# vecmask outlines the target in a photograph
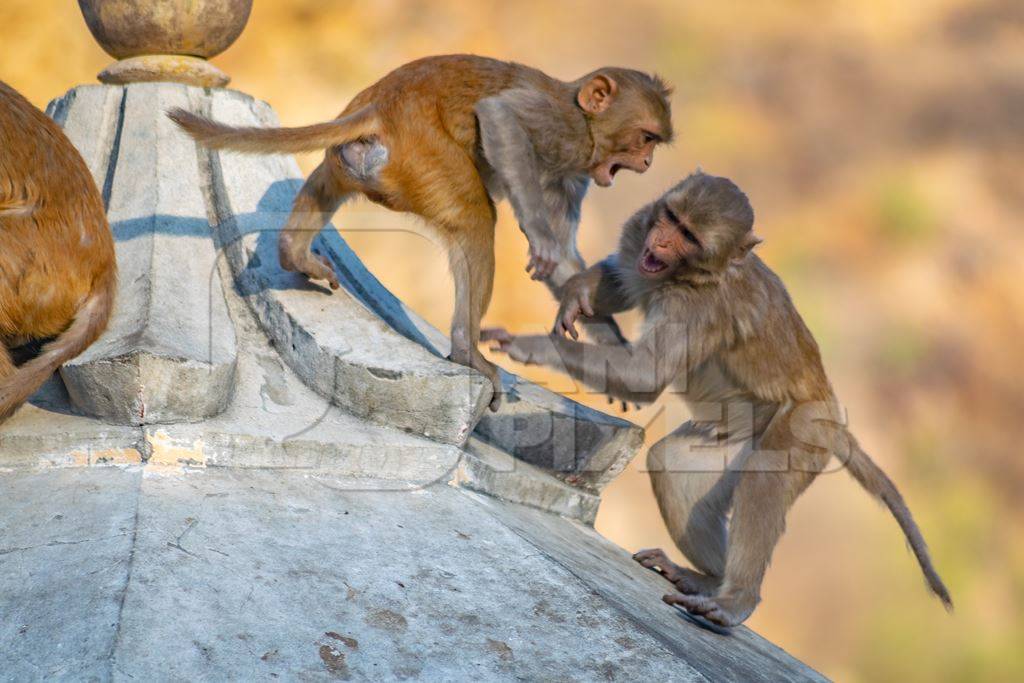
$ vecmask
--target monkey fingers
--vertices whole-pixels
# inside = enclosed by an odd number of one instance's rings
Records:
[[[538,280],[545,280],[551,276],[561,260],[560,255],[560,250],[554,242],[541,244],[539,240],[530,240],[529,259],[525,272],[531,273],[531,279]]]
[[[721,607],[713,598],[701,595],[689,595],[681,593],[668,593],[662,599],[666,604],[681,606],[691,613],[702,617],[715,624],[722,626],[735,626],[741,622]]]
[[[588,294],[585,290],[580,292],[569,295],[560,308],[554,333],[559,334],[567,334],[574,340],[578,340],[579,336],[575,323],[581,314],[591,318],[595,316],[594,310],[589,300]]]
[[[644,567],[655,571],[674,584],[682,575],[683,568],[679,566],[669,559],[662,549],[658,548],[640,550],[633,555],[633,559]]]
[[[479,341],[484,342],[492,341],[503,342],[510,342],[515,337],[504,328],[497,327],[499,328],[487,328],[481,329]]]
[[[312,280],[326,280],[332,290],[338,289],[340,285],[339,281],[335,272],[333,266],[326,256],[312,252],[307,252],[295,265],[295,269],[304,274]]]
[[[328,281],[330,288],[333,290],[339,289],[340,284],[331,262],[323,255],[317,255],[318,261],[322,264],[325,269],[324,279]]]
[[[508,341],[498,341],[498,346],[492,347],[492,351],[505,353],[513,360],[528,365],[537,365],[552,364],[558,362],[558,356],[551,342],[551,338],[547,336],[512,336]]]
[[[574,303],[558,318],[554,332],[556,334],[567,335],[574,340],[578,340],[579,334],[574,322],[578,317],[580,310]]]

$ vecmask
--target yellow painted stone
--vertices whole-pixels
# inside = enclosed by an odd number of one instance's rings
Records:
[[[147,464],[152,466],[177,467],[187,466],[194,467],[205,467],[205,457],[203,440],[199,438],[190,444],[176,441],[163,431],[158,431],[154,433],[147,434],[147,441],[150,447],[151,454]]]

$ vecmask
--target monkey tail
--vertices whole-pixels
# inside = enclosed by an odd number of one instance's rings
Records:
[[[850,456],[846,463],[847,469],[863,488],[883,502],[898,522],[918,562],[930,589],[943,603],[948,610],[952,610],[953,604],[949,593],[934,567],[925,541],[902,496],[892,481],[859,445],[853,437],[849,434]]]
[[[23,403],[65,362],[78,355],[95,341],[105,329],[112,311],[116,288],[116,269],[111,267],[94,283],[91,293],[84,301],[71,324],[58,336],[43,347],[39,355],[19,367],[10,375],[0,381],[0,422],[4,421]]]
[[[293,153],[320,150],[376,134],[379,130],[379,122],[374,105],[368,105],[350,114],[331,121],[302,127],[286,128],[232,127],[192,113],[178,107],[167,112],[167,116],[203,146],[215,149],[228,149],[243,152],[260,154]]]

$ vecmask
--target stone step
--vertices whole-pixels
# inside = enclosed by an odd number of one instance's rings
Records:
[[[243,299],[228,286],[226,302],[237,338],[237,381],[227,407],[217,415],[200,422],[131,426],[110,425],[76,414],[57,375],[0,429],[0,470],[103,465],[145,465],[149,468],[192,469],[215,468],[298,470],[318,472],[340,489],[407,490],[450,480],[463,453],[458,447],[368,422],[338,408],[304,384],[286,366],[269,343]],[[225,262],[212,275],[228,283],[232,276]]]
[[[592,526],[596,518],[600,502],[599,495],[568,484],[553,477],[546,471],[524,462],[472,435],[464,449],[465,453],[455,473],[453,483],[464,488],[485,493],[509,502],[522,504],[571,518]]]
[[[218,257],[210,235],[195,148],[164,115],[165,109],[188,105],[188,87],[179,84],[151,83],[127,86],[80,86],[49,107],[63,124],[71,141],[79,148],[103,193],[116,245],[119,274],[117,301],[108,329],[96,343],[61,369],[72,402],[83,412],[122,424],[149,424],[203,419],[222,411],[230,398],[236,363],[235,338],[215,265]]]

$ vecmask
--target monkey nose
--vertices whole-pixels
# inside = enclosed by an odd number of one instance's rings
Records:
[[[649,168],[651,166],[652,162],[652,157],[650,156],[646,156],[643,160],[643,165],[645,170]]]

